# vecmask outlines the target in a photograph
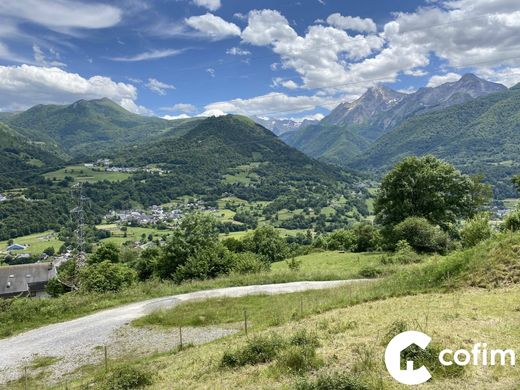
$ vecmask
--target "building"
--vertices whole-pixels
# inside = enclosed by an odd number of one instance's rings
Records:
[[[56,270],[52,263],[37,263],[31,264],[0,267],[0,298],[5,298],[19,296],[39,297],[46,296],[45,288],[49,280],[56,275]]]
[[[14,243],[14,244],[11,245],[7,247],[7,251],[14,251],[25,250],[26,248],[26,246]]]

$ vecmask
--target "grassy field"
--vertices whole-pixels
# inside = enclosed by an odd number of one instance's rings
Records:
[[[313,381],[317,376],[338,373],[354,379],[366,387],[348,387],[354,389],[407,389],[391,378],[384,367],[383,356],[389,334],[398,322],[407,329],[423,331],[432,337],[434,344],[455,350],[461,348],[470,349],[475,342],[485,342],[494,348],[520,350],[520,287],[491,290],[469,290],[447,294],[424,294],[370,302],[303,317],[295,316],[291,322],[280,325],[273,324],[269,329],[261,330],[256,334],[264,335],[275,334],[286,338],[303,329],[315,333],[320,344],[316,351],[320,364],[313,368],[297,373],[288,373],[282,359],[276,359],[272,362],[235,368],[221,367],[223,352],[236,350],[247,343],[248,338],[243,334],[230,337],[208,344],[191,348],[178,353],[169,353],[127,363],[153,372],[154,382],[150,389],[295,389],[297,383]],[[462,370],[434,373],[434,378],[420,388],[431,389],[517,389],[520,382],[520,370],[510,367],[468,367]],[[92,382],[103,375],[101,366],[88,376]]]
[[[61,181],[67,176],[73,177],[76,182],[87,182],[91,183],[106,180],[114,182],[124,180],[130,177],[131,173],[113,172],[108,172],[96,170],[92,168],[88,168],[82,165],[72,165],[56,171],[50,172],[43,176],[47,178],[53,180]]]
[[[141,240],[143,233],[146,237],[146,240],[148,240],[148,236],[152,233],[154,239],[159,237],[168,235],[170,232],[170,230],[161,230],[152,228],[142,227],[127,227],[126,236],[125,238],[125,232],[121,230],[119,226],[115,224],[105,224],[95,226],[99,229],[107,230],[111,232],[112,236],[108,238],[102,240],[102,242],[109,242],[113,243],[117,245],[121,245],[127,241],[137,241]]]
[[[17,254],[24,253],[28,253],[32,254],[37,255],[41,254],[45,249],[49,247],[53,247],[57,251],[61,246],[64,243],[58,239],[53,231],[47,231],[42,233],[38,233],[21,237],[13,240],[15,243],[27,246],[26,250],[12,252]],[[0,252],[5,251],[8,245],[8,241],[0,241]]]

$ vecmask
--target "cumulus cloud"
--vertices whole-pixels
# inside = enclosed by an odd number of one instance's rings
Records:
[[[163,96],[167,94],[167,90],[175,89],[175,86],[173,85],[162,82],[154,78],[149,78],[147,83],[144,85],[153,92],[157,93],[159,95]]]
[[[175,56],[183,52],[183,50],[169,49],[163,50],[153,50],[145,52],[130,56],[122,57],[111,57],[110,59],[114,61],[127,62],[134,62],[152,60]]]
[[[221,110],[217,109],[210,109],[205,111],[199,115],[197,116],[204,117],[218,117],[222,116],[227,115],[226,113]]]
[[[197,16],[193,16],[185,20],[187,25],[208,37],[214,40],[220,40],[235,36],[240,36],[241,32],[240,28],[233,23],[228,22],[221,18],[210,13],[206,13],[205,15]]]
[[[383,38],[375,35],[364,35],[351,36],[343,30],[328,26],[314,25],[309,28],[305,36],[299,36],[289,24],[286,18],[277,11],[271,10],[263,10],[259,11],[252,11],[249,15],[248,25],[242,33],[242,38],[245,43],[260,46],[271,46],[274,52],[280,55],[283,67],[294,69],[302,78],[304,88],[324,88],[351,81],[345,61],[362,59],[381,49],[384,43]]]
[[[359,17],[343,16],[339,13],[335,13],[330,15],[327,19],[327,23],[330,25],[340,29],[356,31],[360,32],[373,33],[377,32],[377,27],[373,20],[369,18],[364,19]]]
[[[2,0],[0,3],[0,15],[11,17],[28,21],[45,26],[50,29],[58,29],[61,31],[72,28],[95,29],[111,27],[119,23],[122,16],[122,12],[119,8],[109,5],[91,2],[81,2],[70,0]]]
[[[461,75],[456,73],[451,72],[442,75],[438,75],[432,76],[428,82],[427,87],[436,87],[445,83],[450,82],[458,81],[461,77]]]
[[[229,101],[217,102],[210,104],[205,107],[206,112],[211,111],[219,111],[223,113],[233,114],[254,115],[269,115],[275,113],[279,114],[304,111],[310,111],[320,107],[328,109],[332,109],[336,106],[338,101],[329,97],[313,96],[289,96],[285,94],[272,92],[266,95],[256,97],[248,99],[234,99]]]
[[[114,81],[108,77],[94,76],[87,79],[75,73],[70,73],[56,67],[39,67],[24,64],[19,66],[0,66],[0,110],[8,111],[14,109],[26,108],[38,104],[60,104],[69,103],[81,99],[91,99],[107,97],[122,105],[134,112],[144,112],[144,108],[139,106],[134,102],[137,98],[137,90],[133,85]]]
[[[283,87],[292,90],[297,89],[300,87],[299,86],[295,81],[291,80],[286,80],[282,78],[278,77],[273,79],[272,83],[272,87]]]
[[[221,7],[221,1],[219,0],[193,0],[193,3],[198,6],[207,8],[211,11],[215,11]]]

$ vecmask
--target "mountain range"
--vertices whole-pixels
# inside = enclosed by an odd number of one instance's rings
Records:
[[[313,157],[337,164],[346,166],[354,159],[366,150],[380,137],[408,119],[434,111],[442,110],[451,106],[464,103],[479,97],[507,90],[506,86],[481,79],[472,74],[466,74],[458,81],[443,84],[439,86],[422,88],[411,94],[405,94],[383,87],[376,87],[370,88],[358,99],[351,103],[342,103],[318,124],[314,126],[303,127],[296,131],[282,136],[284,141]]]
[[[257,123],[263,126],[271,131],[278,136],[296,131],[301,128],[304,128],[308,126],[318,124],[319,120],[304,119],[303,121],[298,121],[290,119],[282,119],[263,117],[254,116],[250,118]]]

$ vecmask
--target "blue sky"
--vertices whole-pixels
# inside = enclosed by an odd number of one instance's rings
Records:
[[[304,0],[165,0],[145,1],[1,0],[0,5],[0,111],[20,110],[41,103],[68,103],[84,98],[109,97],[129,110],[148,115],[174,117],[228,113],[264,116],[302,118],[326,113],[340,102],[353,100],[371,86],[381,83],[405,92],[454,80],[467,71],[510,86],[520,81],[520,6],[517,0],[404,0],[400,1]]]

